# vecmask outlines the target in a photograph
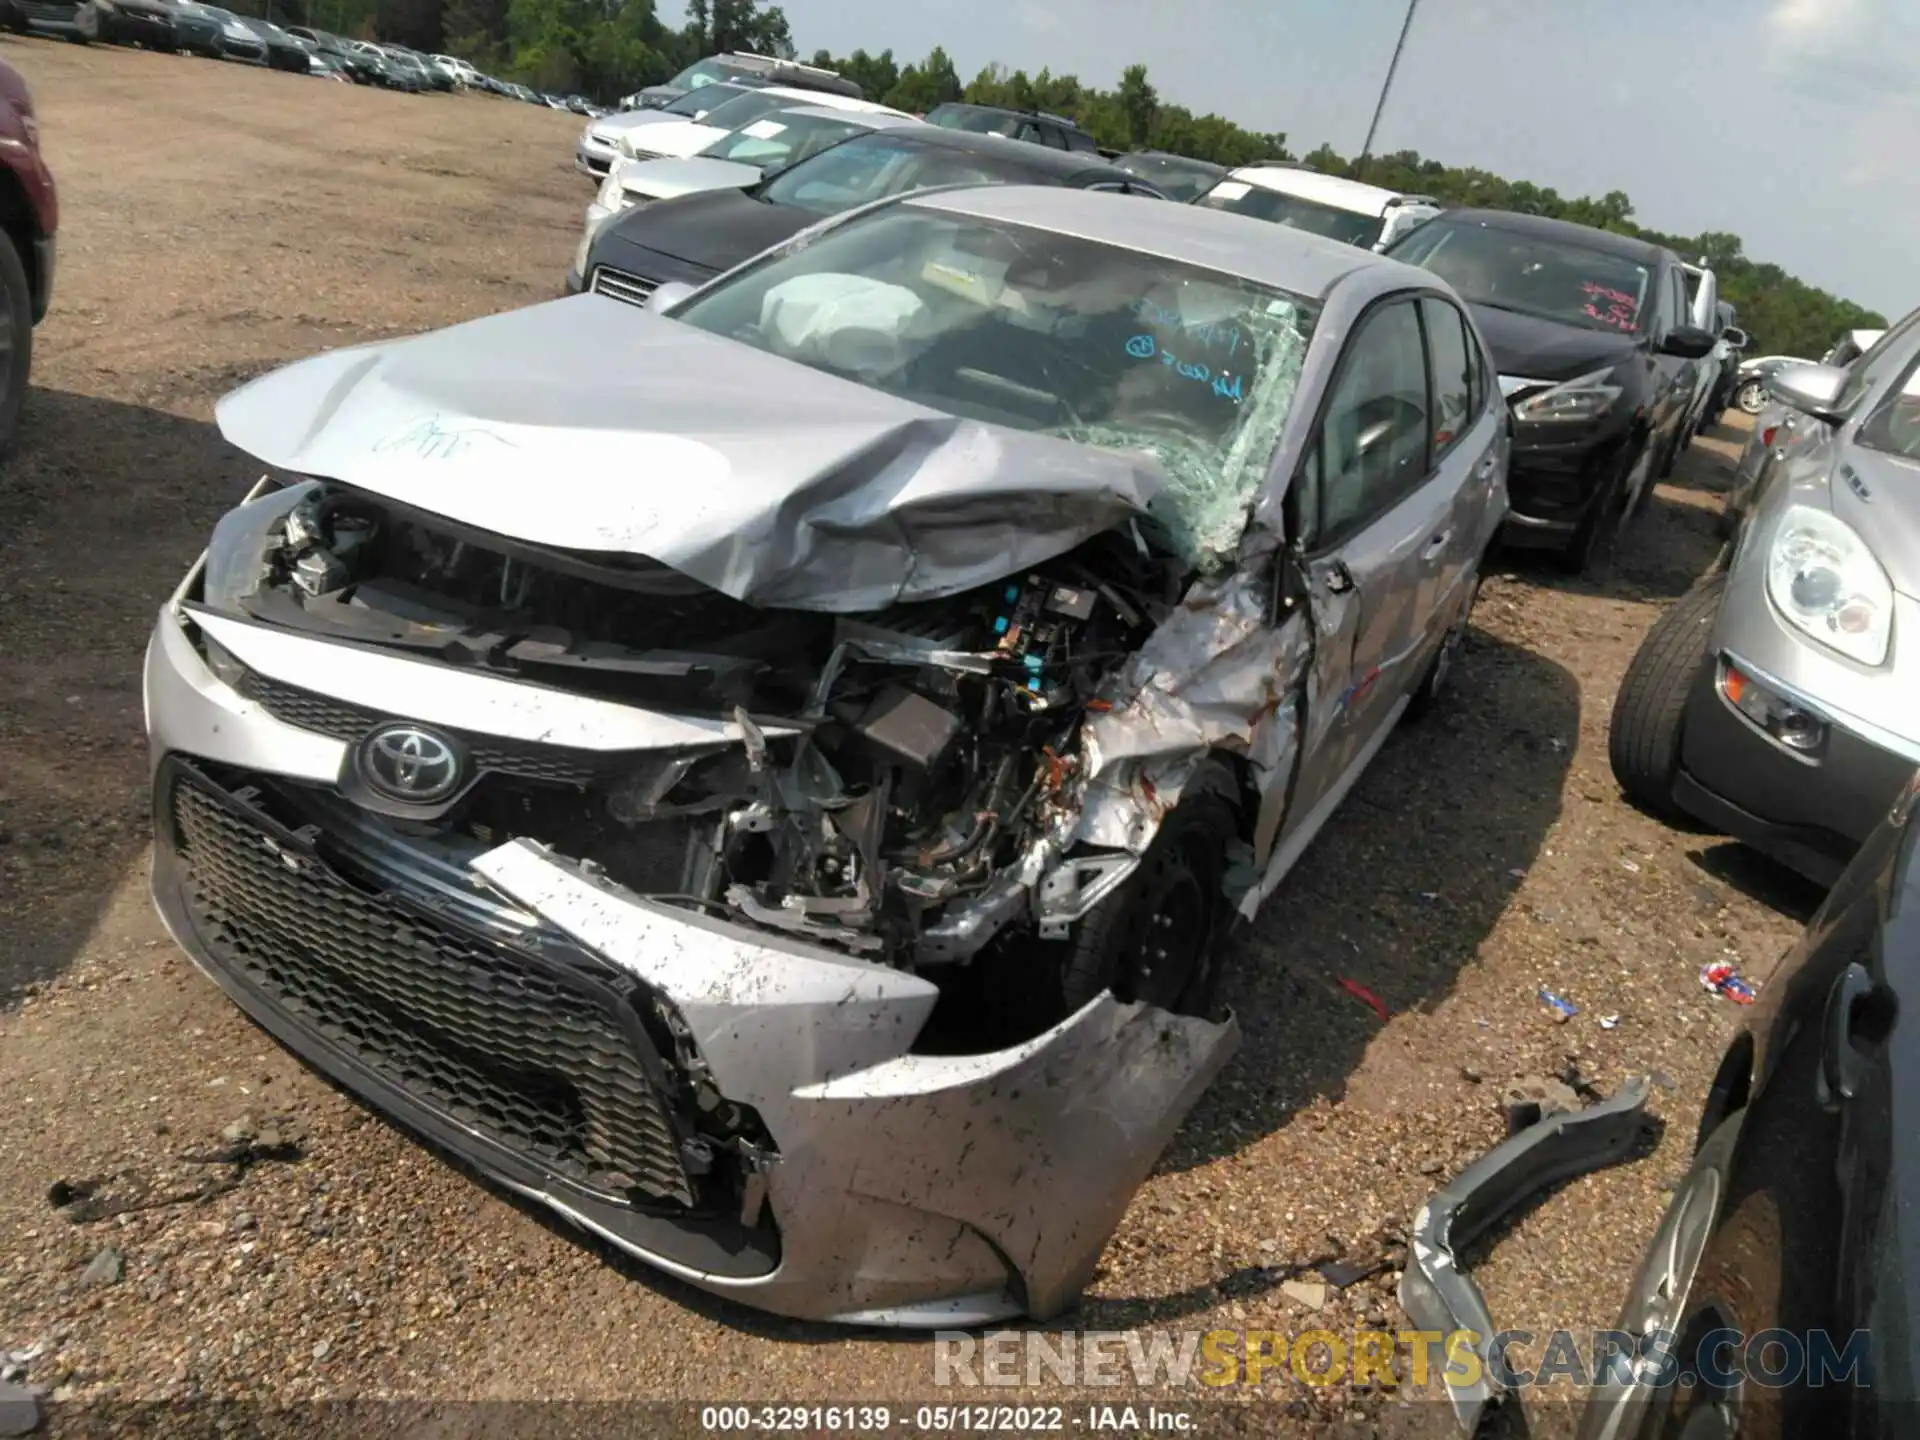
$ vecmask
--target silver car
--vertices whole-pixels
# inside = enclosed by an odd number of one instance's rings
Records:
[[[1920,631],[1920,310],[1874,343],[1849,369],[1803,363],[1773,372],[1771,393],[1798,416],[1790,443],[1777,442],[1771,472],[1752,498],[1724,569],[1711,575],[1655,622],[1629,668],[1613,710],[1610,750],[1613,769],[1628,797],[1652,811],[1684,815],[1744,841],[1823,883],[1831,883],[1920,764],[1920,715],[1912,701],[1920,666],[1912,647]]]
[[[743,84],[717,83],[690,90],[660,108],[625,109],[593,118],[583,129],[576,143],[575,169],[595,179],[603,179],[615,162],[621,159],[620,141],[629,131],[652,125],[702,119],[712,109],[757,87]]]
[[[613,1244],[706,1290],[791,1316],[922,1327],[1056,1313],[1074,1301],[1139,1182],[1237,1039],[1215,999],[1228,922],[1258,911],[1397,723],[1439,692],[1505,505],[1506,428],[1492,369],[1470,316],[1432,273],[1250,219],[1112,194],[1011,186],[919,192],[831,219],[700,289],[664,285],[645,310],[589,294],[293,364],[227,395],[216,412],[226,438],[296,481],[231,510],[156,622],[144,676],[157,814],[155,900],[177,942],[262,1026],[362,1098]]]

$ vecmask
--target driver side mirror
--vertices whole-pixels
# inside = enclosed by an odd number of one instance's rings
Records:
[[[1669,331],[1659,347],[1662,353],[1685,359],[1697,359],[1708,355],[1717,343],[1716,337],[1708,331],[1697,326],[1685,324],[1675,326]]]
[[[653,314],[663,314],[696,291],[698,287],[686,282],[669,281],[661,284],[648,296],[643,308]]]
[[[1745,350],[1750,343],[1750,337],[1745,330],[1737,326],[1729,325],[1722,330],[1721,337],[1733,350]]]
[[[1850,377],[1847,370],[1831,365],[1806,363],[1783,366],[1766,377],[1766,385],[1770,395],[1793,409],[1822,420],[1836,420],[1840,414],[1836,402],[1846,388]]]

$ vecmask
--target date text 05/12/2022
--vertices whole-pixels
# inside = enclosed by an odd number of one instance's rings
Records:
[[[882,1434],[1003,1434],[1143,1432],[1169,1434],[1195,1433],[1196,1423],[1191,1411],[1154,1405],[1099,1404],[1070,1407],[1056,1404],[1022,1405],[961,1403],[920,1405],[910,1409],[876,1405],[714,1405],[701,1408],[700,1429],[713,1433]]]

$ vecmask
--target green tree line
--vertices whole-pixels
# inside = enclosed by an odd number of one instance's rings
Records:
[[[660,83],[701,57],[735,48],[792,58],[796,52],[783,10],[754,0],[688,0],[686,22],[672,28],[659,19],[654,0],[240,0],[235,8],[276,19],[463,56],[491,74],[561,94],[579,93],[605,104],[644,85]],[[1363,166],[1322,145],[1303,160],[1318,171],[1432,196],[1444,203],[1520,211],[1646,237],[1716,270],[1722,298],[1735,306],[1757,352],[1819,356],[1845,329],[1884,326],[1884,317],[1744,254],[1741,238],[1719,230],[1678,237],[1639,225],[1629,196],[1616,190],[1599,197],[1565,197],[1552,189],[1426,158],[1411,150],[1371,157]],[[916,114],[953,100],[1034,107],[1069,117],[1111,150],[1155,149],[1232,166],[1260,159],[1289,159],[1285,133],[1258,133],[1216,114],[1200,114],[1160,99],[1143,64],[1127,67],[1111,91],[1087,85],[1074,76],[989,66],[963,84],[946,49],[937,46],[925,59],[901,62],[889,48],[875,55],[861,48],[842,58],[818,49],[809,58],[858,82],[869,97]]]

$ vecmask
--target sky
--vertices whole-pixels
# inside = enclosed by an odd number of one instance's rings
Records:
[[[1920,304],[1920,88],[1911,81],[1920,46],[1920,5],[1904,0],[1420,0],[1376,144],[1551,187],[1568,196],[1626,191],[1642,224],[1668,233],[1735,232],[1751,258],[1773,261],[1802,279],[1894,317]],[[1161,98],[1262,131],[1283,131],[1297,155],[1328,141],[1343,155],[1359,151],[1406,8],[1404,0],[781,0],[799,53],[891,50],[902,64],[944,44],[965,81],[988,63],[1069,74],[1111,88],[1126,65],[1144,62]]]

